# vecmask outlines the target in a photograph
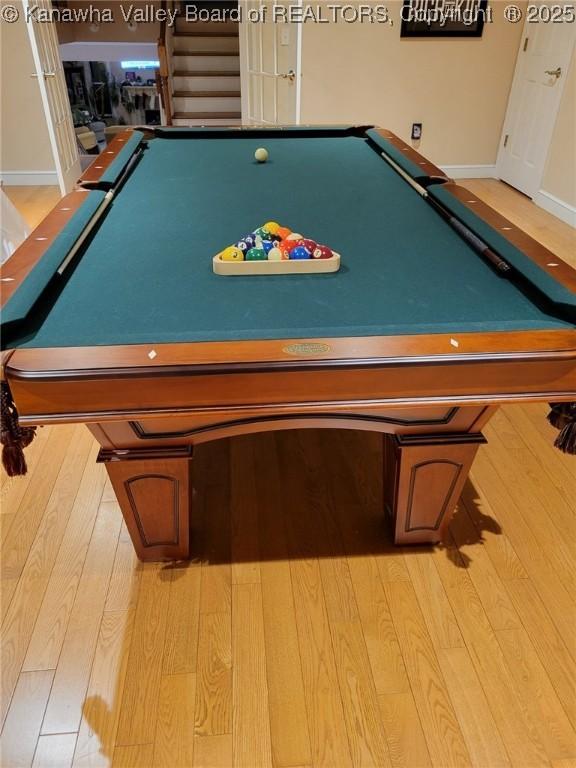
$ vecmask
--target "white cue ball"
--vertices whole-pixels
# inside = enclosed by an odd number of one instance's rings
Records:
[[[268,159],[269,155],[268,151],[264,148],[258,148],[255,152],[255,159],[260,163],[265,163]]]

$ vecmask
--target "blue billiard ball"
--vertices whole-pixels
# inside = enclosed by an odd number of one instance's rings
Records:
[[[298,246],[291,250],[289,256],[291,260],[297,260],[310,259],[311,255],[310,251],[306,248],[302,246]]]

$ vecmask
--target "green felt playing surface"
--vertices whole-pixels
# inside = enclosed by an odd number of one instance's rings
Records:
[[[9,346],[77,346],[268,338],[323,337],[542,329],[572,326],[545,312],[506,279],[499,277],[385,161],[364,138],[353,136],[261,138],[233,132],[223,138],[155,138],[107,210],[93,237],[62,285],[46,293],[9,340]],[[327,275],[224,277],[212,273],[212,256],[269,220],[275,220],[337,250],[342,256],[341,272]],[[271,155],[267,164],[255,163],[254,150],[264,145]]]

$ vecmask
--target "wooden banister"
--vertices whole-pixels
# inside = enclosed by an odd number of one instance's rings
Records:
[[[158,42],[158,49],[159,69],[156,75],[157,84],[167,125],[171,126],[173,123],[173,113],[171,93],[169,57],[167,51],[167,45],[168,25],[164,19],[160,26],[160,32]],[[166,0],[162,0],[161,7],[165,11],[167,5]]]

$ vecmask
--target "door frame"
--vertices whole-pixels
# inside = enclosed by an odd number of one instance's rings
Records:
[[[71,110],[68,99],[67,86],[57,38],[56,43],[57,53],[54,57],[54,72],[48,72],[44,70],[34,26],[35,22],[32,18],[26,19],[27,11],[31,4],[30,0],[22,0],[24,16],[34,64],[35,72],[31,76],[37,79],[51,147],[59,187],[62,195],[69,193],[74,187],[81,172],[77,148],[76,135],[73,127]],[[65,102],[61,106],[67,127],[71,155],[75,152],[77,157],[69,168],[64,168],[60,151],[59,141],[56,132],[48,88],[46,81],[48,77],[55,78],[62,93],[66,94]],[[55,25],[46,24],[45,28],[52,31],[56,35]]]
[[[544,133],[545,140],[542,145],[540,158],[538,164],[538,178],[529,196],[534,200],[540,191],[545,170],[551,142],[566,83],[572,63],[572,59],[575,53],[575,41],[574,36],[567,52],[566,63],[563,70],[564,75],[556,85],[555,90],[555,102],[553,108],[548,113],[548,119]],[[500,173],[503,163],[505,135],[509,132],[509,124],[517,106],[514,102],[514,94],[522,73],[523,65],[522,56],[526,39],[530,39],[529,30],[533,26],[526,17],[524,24],[518,48],[514,73],[509,95],[499,143],[495,169],[495,175],[499,180],[503,180]]]
[[[250,26],[254,23],[243,19],[239,26],[239,53],[241,88],[241,104],[242,124],[251,125],[250,92],[249,79],[251,72],[249,68],[249,48],[250,44],[249,35]],[[295,75],[295,125],[301,125],[301,108],[302,74],[301,70],[302,56],[303,23],[296,23],[291,26],[296,29],[296,50]],[[304,0],[296,0],[297,5],[302,6]],[[276,71],[278,57],[276,52],[275,59]],[[272,77],[279,77],[279,72],[274,75],[266,75]],[[260,59],[262,62],[262,50],[260,50]]]

